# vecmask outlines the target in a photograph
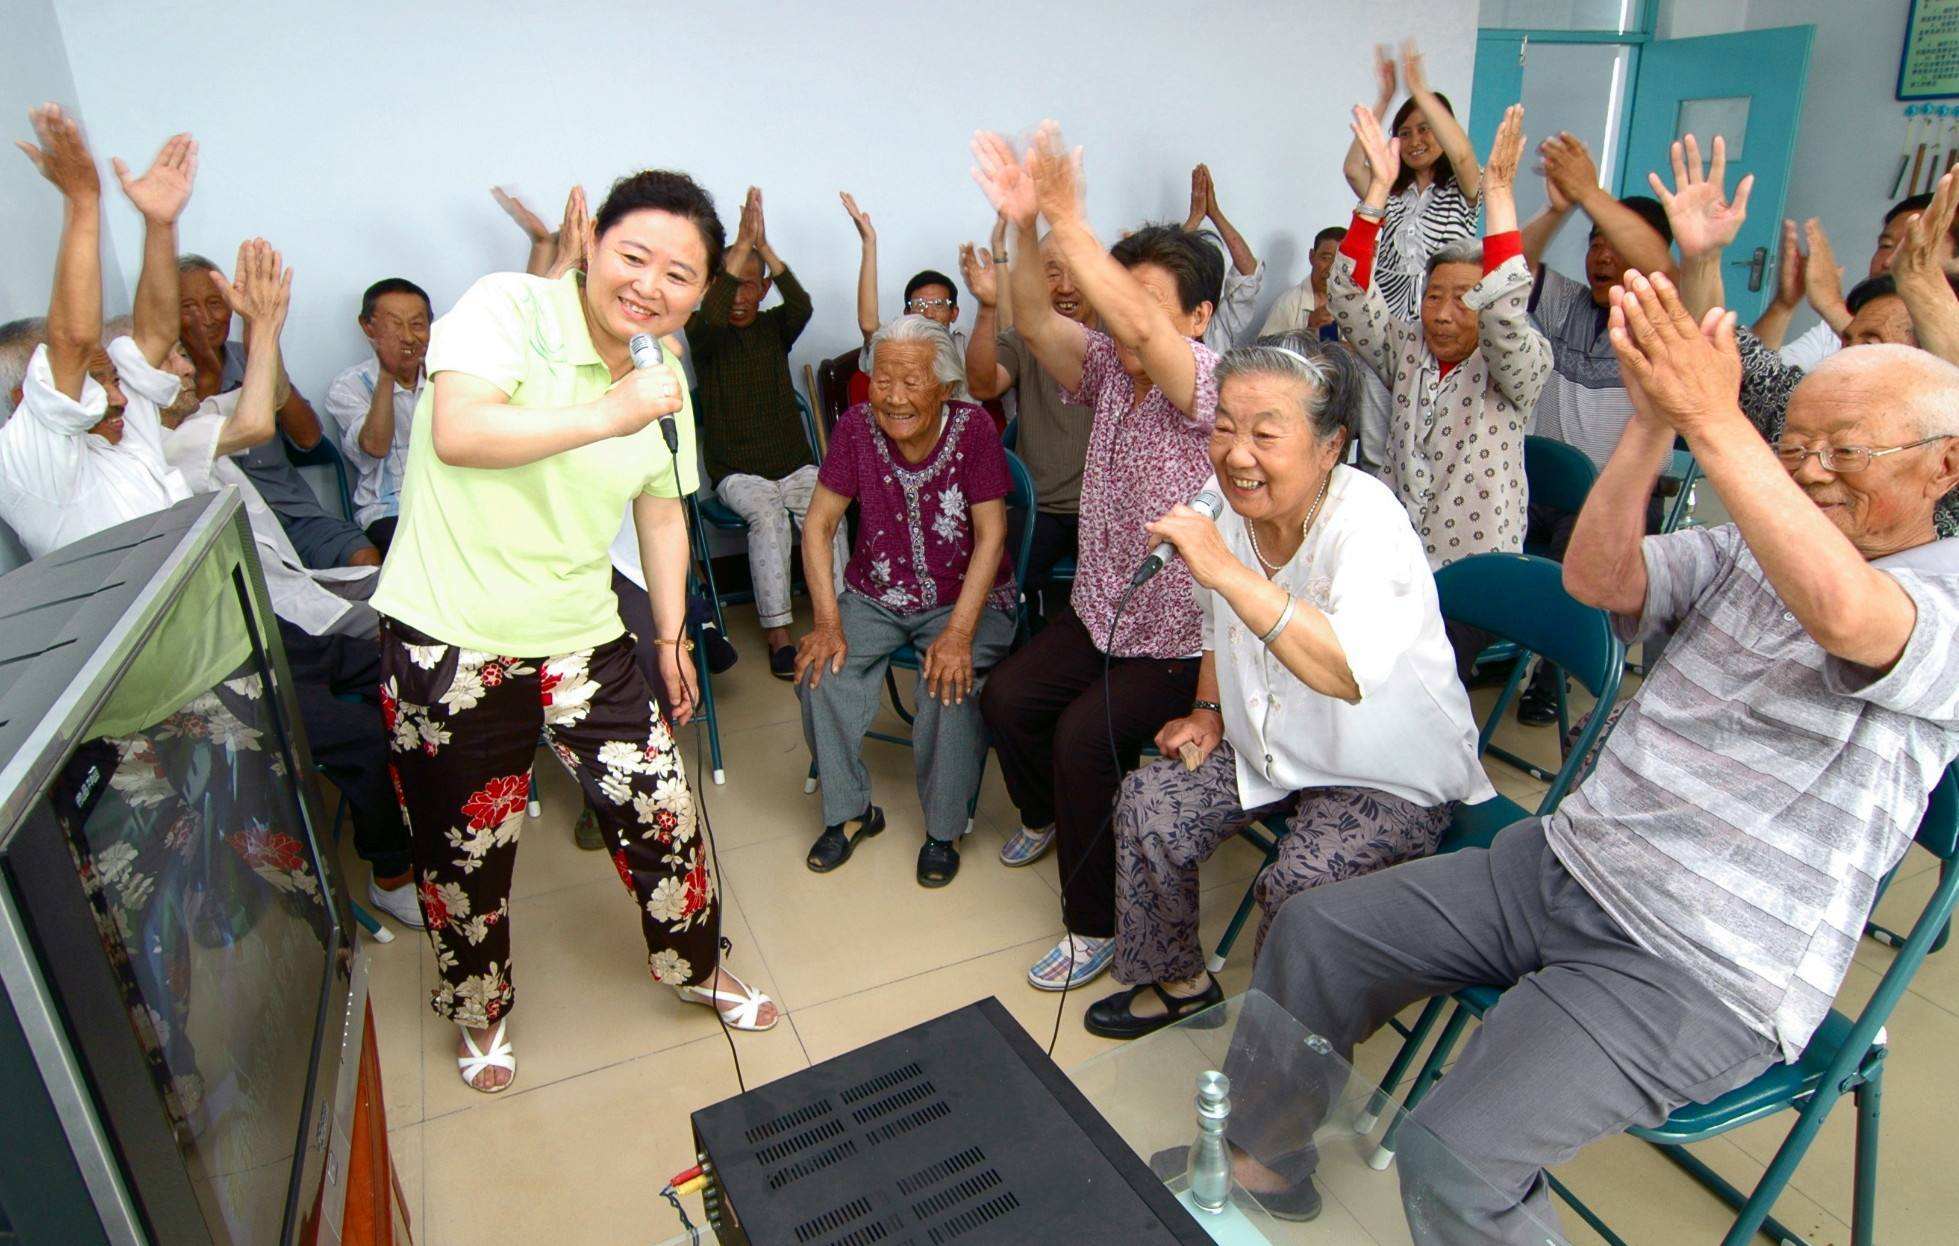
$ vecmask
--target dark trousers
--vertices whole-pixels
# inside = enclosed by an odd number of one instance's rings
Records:
[[[657,647],[652,643],[657,634],[651,610],[648,592],[614,569],[611,584],[622,620],[633,639],[633,660],[658,704],[662,716],[671,719],[671,708],[669,695],[658,669]]]
[[[335,636],[315,637],[282,619],[278,621],[296,696],[314,763],[347,801],[358,855],[369,864],[376,876],[386,878],[408,873],[411,866],[409,838],[389,774],[387,738],[383,726],[379,697],[381,675],[379,643],[372,637]],[[359,700],[342,700],[348,694],[358,694]]]
[[[398,516],[390,515],[375,520],[364,529],[368,539],[385,558],[398,524]]]
[[[1041,620],[1053,617],[1067,600],[1068,588],[1050,581],[1053,568],[1062,558],[1075,558],[1078,547],[1078,515],[1035,511],[1025,588],[1032,613]],[[1009,511],[1008,551],[1018,551],[1021,529],[1025,522],[1025,512]]]
[[[1317,1161],[1311,1138],[1346,1086],[1351,1049],[1410,1004],[1477,983],[1506,988],[1447,1073],[1414,1110],[1397,1140],[1402,1197],[1415,1243],[1537,1243],[1556,1222],[1542,1169],[1569,1160],[1585,1145],[1636,1125],[1653,1127],[1686,1102],[1706,1102],[1751,1079],[1780,1058],[1776,1044],[1747,1025],[1683,967],[1639,946],[1564,869],[1533,818],[1504,829],[1490,849],[1457,851],[1299,893],[1280,909],[1256,964],[1249,1006],[1224,1067],[1232,1082],[1231,1140],[1260,1161],[1288,1172],[1310,1170]],[[1300,1027],[1325,1042],[1300,1043]]]
[[[1066,607],[1021,650],[994,668],[980,695],[981,711],[999,757],[1005,782],[1026,827],[1055,826],[1066,929],[1086,937],[1114,937],[1116,852],[1110,820],[1120,780],[1165,722],[1189,712],[1196,691],[1198,659],[1114,658],[1104,680],[1105,657],[1070,606]]]

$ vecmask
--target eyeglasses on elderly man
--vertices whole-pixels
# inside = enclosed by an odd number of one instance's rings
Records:
[[[1826,446],[1811,448],[1789,441],[1779,441],[1774,447],[1775,454],[1785,468],[1792,474],[1800,470],[1805,460],[1814,455],[1823,470],[1836,474],[1854,474],[1866,470],[1875,459],[1917,448],[1954,437],[1959,434],[1936,434],[1906,444],[1888,447],[1844,446]]]

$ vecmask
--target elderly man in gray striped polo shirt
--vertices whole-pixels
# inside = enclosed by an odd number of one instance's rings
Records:
[[[1880,878],[1904,853],[1934,785],[1959,748],[1959,541],[1936,538],[1933,507],[1959,480],[1959,369],[1917,349],[1886,345],[1849,348],[1814,371],[1795,394],[1780,440],[1771,448],[1740,412],[1732,314],[1697,327],[1665,277],[1630,274],[1613,296],[1611,332],[1636,413],[1584,506],[1563,567],[1572,594],[1612,612],[1628,640],[1668,629],[1675,638],[1610,735],[1594,772],[1553,816],[1508,827],[1490,848],[1438,856],[1300,894],[1277,915],[1253,982],[1343,1056],[1408,1004],[1474,983],[1504,987],[1505,994],[1413,1117],[1484,1180],[1464,1183],[1403,1136],[1401,1182],[1417,1242],[1533,1242],[1532,1224],[1553,1220],[1541,1167],[1632,1125],[1654,1125],[1687,1101],[1705,1102],[1800,1054],[1843,979]],[[1311,1186],[1313,1107],[1337,1098],[1332,1073],[1275,1091],[1257,1085],[1273,1064],[1242,1034],[1230,1060],[1239,1180],[1299,1213],[1318,1203]],[[1645,506],[1677,432],[1685,437],[1735,521],[1731,526],[1644,537]]]

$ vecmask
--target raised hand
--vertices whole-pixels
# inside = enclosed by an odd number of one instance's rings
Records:
[[[128,166],[120,158],[112,159],[112,167],[126,196],[146,219],[161,224],[173,224],[190,198],[197,166],[198,144],[185,132],[167,139],[149,169],[139,178],[132,177]]]
[[[762,192],[759,188],[751,187],[750,194],[754,215],[754,228],[752,238],[756,249],[766,257],[770,249],[766,234],[766,223]]]
[[[1810,217],[1804,228],[1808,251],[1805,269],[1805,296],[1816,310],[1840,306],[1844,302],[1843,269],[1835,258],[1833,248],[1818,219]]]
[[[1186,230],[1195,230],[1202,222],[1209,211],[1210,199],[1208,181],[1208,171],[1203,164],[1199,164],[1191,171],[1189,206],[1184,226]]]
[[[1715,307],[1697,324],[1683,304],[1673,284],[1662,273],[1649,277],[1629,270],[1622,285],[1611,290],[1608,332],[1631,398],[1639,409],[1686,436],[1725,416],[1742,419],[1736,402],[1743,368],[1735,338],[1735,314]]]
[[[1082,175],[1082,150],[1079,146],[1071,150],[1064,147],[1059,123],[1045,119],[1036,130],[1024,161],[1024,170],[1034,183],[1035,198],[1041,214],[1052,224],[1080,219],[1084,213]]]
[[[1380,107],[1376,111],[1384,113],[1392,103],[1399,89],[1395,57],[1390,46],[1385,44],[1376,44],[1374,50],[1374,63]]]
[[[248,331],[261,330],[277,333],[282,327],[289,307],[292,270],[283,268],[280,254],[261,238],[252,238],[240,243],[232,279],[228,281],[215,271],[209,275],[233,312],[246,321]]]
[[[1512,191],[1523,151],[1524,137],[1522,126],[1524,111],[1522,104],[1512,104],[1506,110],[1493,141],[1483,172],[1483,187],[1486,193],[1508,193]]]
[[[876,233],[868,213],[860,209],[850,192],[840,192],[840,200],[856,228],[861,240],[866,244],[875,243]]]
[[[49,103],[29,111],[29,118],[39,145],[19,140],[14,143],[30,160],[42,175],[69,200],[98,200],[100,195],[99,171],[76,122],[56,104]]]
[[[1598,169],[1589,151],[1581,140],[1566,131],[1545,140],[1538,148],[1548,192],[1559,210],[1581,201],[1589,193],[1599,188]]]
[[[975,162],[969,171],[995,211],[1018,226],[1032,229],[1038,216],[1038,207],[1033,183],[1004,137],[996,133],[980,131],[975,133],[969,147]]]
[[[1411,96],[1429,93],[1430,89],[1425,73],[1424,57],[1413,38],[1404,40],[1401,47],[1401,78]]]
[[[997,307],[998,295],[998,270],[989,253],[983,252],[971,242],[960,245],[959,261],[962,278],[970,294],[983,307]]]
[[[1672,143],[1670,152],[1675,184],[1670,190],[1656,172],[1649,172],[1649,183],[1665,208],[1683,259],[1696,259],[1717,252],[1732,242],[1746,218],[1746,206],[1754,181],[1753,174],[1742,177],[1731,201],[1725,188],[1726,158],[1724,137],[1714,137],[1712,163],[1704,173],[1698,142],[1690,133],[1683,142]]]
[[[1781,230],[1777,266],[1777,287],[1772,301],[1775,306],[1792,309],[1800,305],[1804,298],[1806,287],[1807,258],[1801,250],[1796,223],[1791,219],[1785,219]]]
[[[1368,193],[1370,198],[1378,191],[1383,203],[1400,171],[1400,140],[1385,135],[1379,118],[1365,106],[1356,105],[1353,110],[1353,120],[1350,127],[1367,160],[1372,183]]]
[[[588,264],[597,252],[595,222],[588,210],[586,195],[581,186],[575,185],[568,194],[561,225],[556,234],[556,252],[545,276],[555,280],[571,270]]]
[[[534,243],[551,240],[555,237],[540,217],[512,193],[494,185],[490,191],[496,203],[526,234]]]
[[[1930,204],[1921,212],[1913,215],[1892,258],[1891,272],[1900,286],[1915,280],[1945,280],[1938,253],[1942,240],[1948,235],[1959,203],[1959,173],[1948,172],[1938,182]]]
[[[990,238],[990,253],[995,263],[1005,262],[1007,254],[1007,235],[1009,223],[1004,213],[996,213],[996,217]]]
[[[751,185],[746,193],[740,215],[736,237],[731,248],[746,246],[752,248],[759,242],[760,234],[759,190]]]

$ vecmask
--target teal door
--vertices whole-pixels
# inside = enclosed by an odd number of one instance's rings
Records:
[[[1758,315],[1772,293],[1780,226],[1792,165],[1814,27],[1805,25],[1650,43],[1642,49],[1634,81],[1626,152],[1618,187],[1620,195],[1651,194],[1646,175],[1655,170],[1671,184],[1670,143],[1692,132],[1706,158],[1716,133],[1726,136],[1729,191],[1748,173],[1755,176],[1745,224],[1727,254],[1724,274],[1727,302],[1746,325]]]
[[[1524,35],[1515,31],[1480,31],[1477,43],[1470,116],[1467,130],[1479,160],[1486,157],[1507,106],[1523,98],[1526,45]],[[1526,132],[1530,133],[1530,123],[1539,119],[1527,118]]]

